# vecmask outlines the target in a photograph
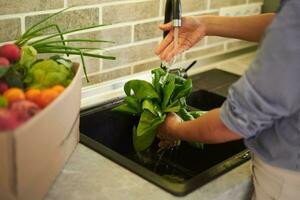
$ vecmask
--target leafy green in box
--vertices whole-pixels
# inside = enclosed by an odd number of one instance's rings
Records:
[[[124,112],[132,115],[141,116],[137,127],[133,127],[133,144],[136,151],[138,152],[146,150],[154,141],[156,134],[156,130],[164,121],[168,112],[175,112],[185,121],[194,119],[205,113],[204,111],[198,111],[188,112],[187,109],[186,99],[192,90],[192,79],[185,79],[175,74],[169,73],[163,69],[159,68],[159,69],[152,70],[152,84],[143,80],[130,80],[125,84],[124,89],[126,96],[123,103],[112,110],[122,112]],[[199,143],[192,143],[193,146],[202,148],[204,146]]]

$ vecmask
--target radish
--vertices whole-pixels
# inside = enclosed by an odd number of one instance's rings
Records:
[[[10,64],[9,60],[8,59],[4,57],[0,57],[0,66],[9,66]]]
[[[41,110],[38,106],[38,105],[30,101],[26,100],[21,100],[14,102],[10,107],[10,111],[11,111],[15,114],[18,121],[23,122],[27,121],[29,119],[39,112]]]
[[[2,108],[0,108],[0,131],[6,131],[15,129],[20,123],[18,121],[14,113],[6,109]]]
[[[4,57],[8,59],[11,63],[13,63],[19,60],[20,58],[20,54],[21,54],[20,50],[18,46],[14,44],[7,44],[0,47],[0,57]]]

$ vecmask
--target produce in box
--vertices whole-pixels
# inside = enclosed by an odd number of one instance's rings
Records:
[[[84,42],[93,43],[109,42],[110,41],[87,39],[89,38],[69,39],[65,39],[65,34],[72,33],[83,30],[96,28],[104,25],[96,25],[62,32],[60,28],[57,24],[46,24],[45,22],[67,10],[65,9],[48,16],[35,24],[31,27],[12,44],[5,44],[0,47],[0,131],[4,131],[13,130],[28,120],[46,107],[59,96],[70,83],[74,77],[74,73],[72,69],[73,64],[71,60],[65,58],[60,56],[54,56],[47,59],[38,59],[39,54],[47,53],[64,55],[79,55],[81,59],[85,76],[88,82],[84,59],[85,56],[105,59],[115,59],[114,57],[101,55],[95,53],[91,53],[91,50],[99,50],[99,48],[81,47],[71,46],[72,43]],[[44,31],[52,28],[55,32],[49,35],[44,36]]]

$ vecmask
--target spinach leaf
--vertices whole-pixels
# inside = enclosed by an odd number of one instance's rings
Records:
[[[195,111],[189,112],[185,109],[181,109],[177,114],[185,121],[194,120],[194,119],[203,115],[207,112],[205,111]],[[204,148],[204,144],[203,143],[195,142],[188,142],[191,146],[202,149]]]
[[[182,105],[181,105],[179,100],[176,101],[168,105],[163,111],[168,113],[169,112],[175,112],[177,113],[182,107]]]
[[[168,73],[164,70],[160,68],[152,70],[152,84],[158,94],[161,95],[162,91],[161,84],[161,78],[167,74]]]
[[[146,81],[142,80],[131,80],[126,83],[124,87],[124,90],[127,96],[129,96],[131,95],[131,91],[133,91],[133,95],[140,100],[143,100],[147,98],[150,99],[157,99],[161,98],[159,96],[152,85]]]
[[[128,113],[133,115],[137,115],[137,114],[141,113],[142,109],[141,110],[141,105],[140,100],[133,96],[128,96],[124,98],[124,103],[120,105],[117,107],[113,108],[114,111],[116,111]]]
[[[141,108],[141,104],[139,99],[134,96],[126,96],[128,97],[124,97],[126,98],[124,99],[127,104],[131,107],[135,109],[137,113],[141,113],[142,109]]]
[[[195,118],[201,117],[203,115],[207,113],[207,111],[191,111],[190,114]]]
[[[144,110],[148,110],[154,115],[160,117],[162,116],[162,112],[158,104],[158,103],[152,101],[152,100],[147,99],[143,101],[142,108]]]
[[[181,108],[177,114],[181,117],[182,120],[187,121],[195,119],[193,116],[193,115],[190,114],[185,108]]]
[[[138,113],[136,109],[130,106],[126,103],[120,105],[119,106],[112,109],[113,111],[117,111],[126,113],[134,115],[137,115]]]
[[[163,117],[158,117],[154,115],[149,111],[148,110],[144,110],[144,111],[141,115],[139,123],[137,129],[133,133],[133,141],[134,147],[137,152],[142,151],[148,148],[153,142],[155,138],[156,134],[155,132],[158,127],[164,120],[166,116],[166,115],[161,116]]]
[[[171,77],[170,77],[168,81],[168,83],[166,83],[164,88],[163,91],[164,95],[163,96],[163,100],[161,105],[163,110],[165,109],[170,101],[171,96],[175,88],[175,79]]]
[[[191,79],[187,79],[183,84],[178,86],[175,90],[173,94],[175,96],[171,99],[175,100],[179,99],[183,97],[186,97],[191,93],[192,89],[192,81]]]

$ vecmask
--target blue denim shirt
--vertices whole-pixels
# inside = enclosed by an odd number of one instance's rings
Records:
[[[221,119],[228,128],[244,137],[246,146],[263,160],[272,165],[292,170],[300,171],[300,0],[287,0],[276,15],[273,21],[266,31],[265,36],[258,50],[256,58],[244,75],[229,89],[229,94],[227,99],[221,108]]]

